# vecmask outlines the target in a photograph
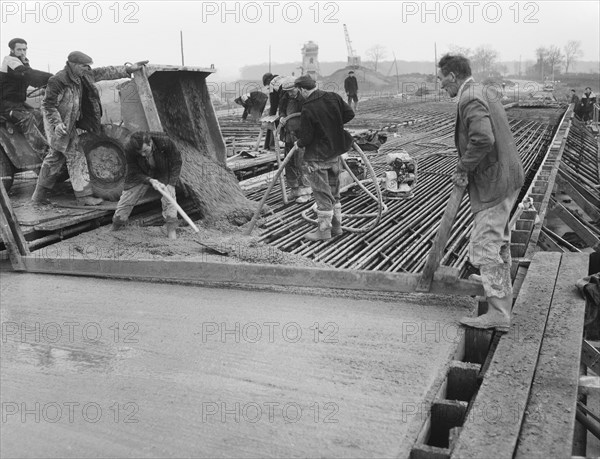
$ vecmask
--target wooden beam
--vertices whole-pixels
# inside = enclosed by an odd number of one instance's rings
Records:
[[[528,402],[524,408],[525,413],[516,451],[515,458],[532,458],[569,457],[572,453],[578,390],[575,383],[579,380],[582,339],[585,311],[585,301],[578,293],[576,282],[587,274],[587,254],[569,254],[562,256],[550,309]]]
[[[600,221],[600,213],[597,207],[589,201],[568,181],[564,177],[560,170],[559,171],[556,182],[563,191],[572,198],[575,203],[592,219],[595,221]]]
[[[508,333],[500,340],[489,369],[467,416],[469,420],[463,428],[452,455],[453,458],[477,458],[494,456],[500,458],[513,457],[536,366],[539,351],[562,255],[557,253],[537,252],[534,256],[520,293],[513,308],[513,321]]]
[[[578,395],[585,395],[600,394],[600,376],[580,376],[579,380],[578,389]]]
[[[582,223],[566,208],[562,204],[557,202],[553,210],[554,214],[560,218],[565,223],[590,247],[593,247],[600,242],[600,239],[593,233]]]
[[[415,292],[421,274],[396,273],[339,269],[326,269],[260,264],[248,264],[171,260],[155,260],[75,259],[51,257],[45,258],[42,250],[22,259],[28,272],[112,278],[121,278],[154,281],[200,283],[214,283],[222,285],[236,285],[289,286],[406,293]],[[431,286],[431,293],[471,296],[483,296],[482,283],[466,280],[454,280],[440,279],[436,273]]]
[[[592,346],[589,341],[583,339],[582,348],[581,361],[596,374],[600,376],[600,352],[596,348]]]
[[[452,227],[466,191],[466,187],[462,187],[454,184],[451,193],[432,247],[429,253],[416,292],[429,292],[434,275],[434,273],[438,268],[450,235]]]

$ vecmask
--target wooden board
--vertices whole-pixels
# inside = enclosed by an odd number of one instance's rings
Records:
[[[529,399],[526,408],[515,458],[526,458],[571,457],[577,400],[577,383],[579,376],[585,308],[585,301],[578,292],[576,282],[587,274],[587,254],[563,254],[556,284]]]
[[[515,449],[537,362],[543,334],[553,294],[562,254],[539,252],[534,256],[520,293],[513,308],[513,320],[509,331],[500,341],[481,387],[467,416],[468,420],[463,428],[452,455],[453,458],[480,458],[485,457],[512,458]]]
[[[116,278],[203,283],[207,282],[228,285],[235,284],[289,286],[394,292],[414,292],[420,278],[419,274],[392,273],[341,269],[326,269],[254,264],[239,264],[207,262],[156,260],[116,260],[106,259],[86,260],[63,258],[46,258],[36,251],[32,256],[22,257],[26,268],[30,272]],[[472,296],[479,296],[484,293],[481,283],[467,280],[455,280],[451,282],[439,279],[436,274],[431,285],[430,293]]]

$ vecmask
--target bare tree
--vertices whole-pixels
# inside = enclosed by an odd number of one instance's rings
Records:
[[[494,49],[487,45],[483,45],[478,47],[474,52],[471,58],[472,69],[473,73],[479,73],[486,74],[487,77],[493,70],[494,65],[498,57],[498,53]]]
[[[472,50],[469,48],[458,46],[459,45],[450,44],[448,47],[449,53],[455,55],[461,55],[467,58],[471,58],[473,54]]]
[[[549,66],[552,73],[552,81],[554,81],[554,77],[555,71],[557,67],[561,66],[564,61],[564,57],[559,47],[555,46],[556,45],[551,45],[547,50],[546,60]]]
[[[376,72],[378,65],[379,61],[386,57],[386,50],[384,46],[377,44],[370,48],[366,51],[366,55],[373,61],[374,69]]]
[[[576,62],[579,58],[583,56],[583,51],[580,49],[581,45],[581,41],[571,40],[564,46],[564,53],[565,73],[568,73],[570,67],[574,67]]]

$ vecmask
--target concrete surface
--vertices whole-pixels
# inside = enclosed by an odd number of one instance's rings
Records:
[[[1,457],[407,457],[427,412],[425,404],[434,383],[439,382],[460,338],[456,320],[474,308],[473,299],[414,295],[401,297],[323,298],[315,295],[236,290],[16,273],[4,269],[0,274],[2,339],[0,360],[2,416],[0,439]]]

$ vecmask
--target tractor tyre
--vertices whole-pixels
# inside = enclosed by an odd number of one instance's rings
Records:
[[[125,144],[130,134],[128,130],[119,125],[103,125],[103,134],[86,133],[80,136],[80,144],[88,162],[89,176],[94,195],[108,201],[118,201],[123,190],[126,172]]]

